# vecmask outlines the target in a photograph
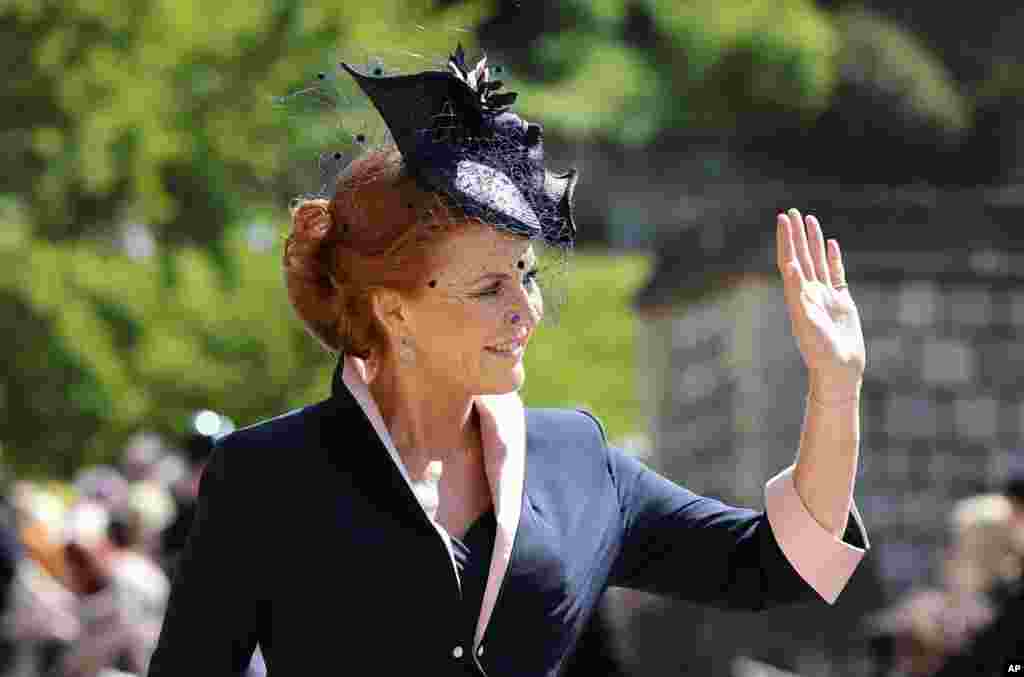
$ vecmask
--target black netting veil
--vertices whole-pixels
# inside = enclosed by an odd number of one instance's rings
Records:
[[[352,161],[369,151],[395,147],[401,154],[403,166],[424,190],[440,195],[441,201],[502,231],[530,240],[538,269],[529,279],[542,291],[545,321],[557,320],[567,296],[567,262],[575,241],[572,203],[577,177],[576,170],[552,171],[544,166],[543,131],[541,125],[524,120],[511,110],[516,97],[508,68],[481,55],[472,60],[454,38],[451,53],[438,54],[416,49],[345,49],[315,70],[289,94],[275,98],[275,104],[284,112],[296,145],[314,152],[317,159],[316,186],[292,201],[294,205],[308,198],[332,198],[336,180]]]

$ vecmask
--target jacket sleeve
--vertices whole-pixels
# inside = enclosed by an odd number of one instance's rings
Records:
[[[778,506],[792,510],[792,501],[778,500],[777,491],[796,491],[776,478],[768,483],[768,512],[730,506],[712,498],[700,496],[658,474],[636,458],[616,448],[608,446],[609,468],[619,496],[622,531],[621,549],[612,567],[610,585],[627,587],[722,608],[755,610],[821,598],[832,604],[866,550],[868,542],[855,507],[842,541],[831,536],[805,509],[794,515],[781,513]],[[803,544],[807,539],[824,549],[800,548],[786,550],[787,539]],[[777,528],[786,532],[786,538],[778,539]],[[800,570],[817,575],[801,575]]]
[[[244,496],[245,482],[232,465],[246,461],[218,443],[211,455],[200,480],[197,508],[184,549],[175,569],[165,615],[156,648],[150,660],[147,676],[152,677],[178,677],[191,674],[244,675],[258,640],[258,627],[263,618],[252,567],[254,559],[246,553],[252,542],[245,538],[248,525],[259,519],[246,508]]]

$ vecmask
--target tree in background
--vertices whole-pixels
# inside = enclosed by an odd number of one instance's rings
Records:
[[[0,48],[7,75],[5,100],[17,102],[0,114],[0,129],[8,144],[8,157],[19,169],[3,189],[22,198],[35,233],[55,241],[91,236],[131,220],[149,224],[162,244],[199,243],[216,250],[221,233],[247,203],[279,199],[297,185],[288,175],[304,148],[295,148],[270,101],[291,89],[316,65],[333,61],[333,50],[352,44],[374,45],[409,34],[420,48],[446,49],[451,38],[450,26],[472,26],[480,20],[488,3],[464,2],[448,8],[398,1],[310,3],[299,0],[212,3],[201,0],[8,0],[0,13],[6,39]]]
[[[767,111],[797,117],[811,115],[825,107],[835,85],[838,44],[834,19],[809,0],[726,0],[718,3],[712,0],[568,0],[536,9],[539,17],[523,12],[516,0],[503,0],[495,17],[481,26],[481,40],[486,46],[497,48],[522,68],[529,82],[518,87],[524,92],[523,108],[563,134],[635,145],[647,144],[668,134],[731,130]]]
[[[817,178],[880,183],[973,184],[1006,180],[1015,169],[1017,138],[1024,79],[1019,65],[1024,55],[1017,36],[1024,26],[1013,3],[989,3],[962,17],[962,8],[937,10],[934,3],[833,2],[804,0],[767,1],[567,0],[537,9],[540,19],[523,13],[517,0],[500,0],[497,15],[481,27],[481,42],[510,56],[529,80],[523,108],[567,136],[683,153],[693,137],[712,137],[744,153],[744,161],[773,176],[800,172]]]

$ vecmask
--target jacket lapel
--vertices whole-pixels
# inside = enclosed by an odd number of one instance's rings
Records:
[[[485,469],[495,511],[497,527],[487,582],[482,600],[474,641],[474,653],[482,639],[493,613],[502,583],[507,573],[521,516],[525,477],[526,438],[525,409],[518,391],[505,394],[475,396],[474,401],[480,420]],[[410,479],[369,389],[367,366],[359,357],[345,355],[339,369],[342,381],[361,408],[412,492]],[[457,577],[457,571],[448,534],[426,514],[444,542]],[[340,387],[336,373],[333,388]]]
[[[525,409],[517,391],[502,395],[482,395],[475,398],[480,420],[486,472],[495,508],[497,527],[487,584],[483,595],[474,642],[474,652],[481,641],[494,609],[500,588],[508,569],[521,516],[525,477],[525,450],[526,446]]]
[[[342,381],[360,407],[403,478],[410,493],[428,521],[438,534],[444,543],[456,581],[461,589],[461,584],[449,536],[441,526],[433,520],[426,508],[417,497],[410,478],[383,420],[381,413],[369,390],[367,378],[367,367],[363,360],[354,356],[346,355],[339,369],[342,373]],[[334,383],[337,388],[337,373]]]

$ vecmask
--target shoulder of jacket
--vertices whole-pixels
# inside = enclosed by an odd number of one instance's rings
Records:
[[[576,411],[585,415],[596,427],[601,436],[603,443],[607,444],[607,438],[606,431],[603,424],[597,416],[587,409],[583,408],[577,408]]]
[[[319,403],[302,407],[236,430],[219,438],[215,444],[215,452],[222,456],[234,466],[238,465],[237,459],[243,458],[253,460],[265,455],[272,455],[279,457],[282,451],[290,451],[307,443],[319,429],[319,423],[329,402],[326,400]]]
[[[528,426],[534,429],[556,431],[560,435],[598,435],[602,444],[607,444],[607,439],[604,427],[596,415],[584,408],[527,408],[527,416]]]

